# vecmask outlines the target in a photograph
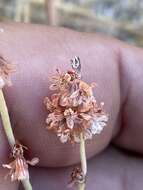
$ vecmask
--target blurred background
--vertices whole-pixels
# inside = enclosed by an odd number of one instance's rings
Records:
[[[108,35],[114,36],[120,39],[139,46],[143,46],[143,0],[0,0],[0,21],[11,21],[11,20],[19,22],[36,23],[52,25],[62,26],[74,29],[80,31],[93,32],[97,32],[104,33]]]

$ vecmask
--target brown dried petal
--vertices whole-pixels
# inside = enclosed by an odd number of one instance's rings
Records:
[[[54,94],[51,96],[51,100],[54,107],[58,107],[58,104],[60,95],[58,94]]]
[[[50,79],[50,81],[54,83],[58,82],[61,77],[58,73],[57,75],[53,75]]]
[[[65,116],[67,116],[74,115],[74,111],[70,108],[66,109],[65,108],[64,115]]]
[[[72,172],[71,175],[71,182],[70,183],[74,184],[85,183],[85,176],[84,176],[82,171],[81,168],[77,167],[75,167]]]
[[[71,98],[73,99],[78,97],[79,95],[79,90],[77,90],[71,94],[70,97]]]
[[[38,162],[39,164],[39,158],[36,157],[34,158],[30,161],[28,161],[26,162],[32,166],[35,166]]]
[[[52,130],[57,133],[57,135],[60,139],[61,142],[65,142],[69,141],[72,142],[76,142],[80,141],[79,136],[81,132],[84,134],[84,138],[87,139],[91,139],[94,132],[93,127],[91,127],[91,125],[96,116],[97,117],[101,116],[101,114],[103,114],[102,110],[102,106],[98,106],[94,97],[93,94],[92,88],[95,87],[95,82],[90,85],[85,82],[72,76],[76,73],[67,72],[69,73],[62,74],[58,72],[58,74],[57,75],[52,77],[52,80],[54,84],[51,85],[52,90],[58,90],[58,93],[51,96],[51,100],[49,99],[48,98],[46,104],[48,111],[52,112],[48,115],[46,122],[48,126],[47,128]],[[100,126],[104,124],[106,124],[100,121]],[[70,131],[65,131],[68,129]],[[99,121],[98,124],[99,126]]]
[[[48,97],[47,96],[44,100],[44,104],[45,104],[48,111],[52,111],[53,110],[53,106],[52,103]]]
[[[78,111],[84,113],[89,111],[91,107],[90,106],[89,104],[83,103],[78,107]]]
[[[91,88],[94,88],[98,85],[94,82],[92,82],[90,85]]]
[[[63,78],[66,82],[70,82],[71,78],[71,75],[67,73],[63,76]]]
[[[14,161],[9,164],[7,164],[5,165],[4,163],[3,167],[6,168],[10,169],[10,171],[8,175],[10,175],[11,179],[11,181],[20,180],[29,179],[28,165],[27,164],[24,158],[16,158]]]
[[[59,102],[60,106],[64,106],[64,107],[69,105],[69,101],[67,93],[66,93],[62,95],[61,96]]]
[[[88,96],[92,96],[93,94],[91,86],[86,83],[82,81],[81,82],[80,80],[79,89],[84,91],[87,95]]]
[[[56,84],[51,84],[49,88],[49,89],[54,91],[59,89],[59,86]]]
[[[88,114],[82,113],[80,113],[80,115],[83,119],[87,120],[87,121],[92,119],[92,116]]]

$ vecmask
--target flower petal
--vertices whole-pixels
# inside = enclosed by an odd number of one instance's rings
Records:
[[[3,164],[2,166],[5,168],[10,169],[13,167],[9,164]]]
[[[49,88],[51,90],[58,90],[59,88],[57,84],[51,84]]]
[[[77,90],[73,92],[70,96],[70,98],[77,98],[78,95],[79,97],[79,90]]]
[[[32,166],[36,165],[39,161],[39,158],[36,157],[34,158],[30,161],[28,161],[26,162]]]
[[[88,139],[92,139],[92,132],[88,129],[86,129],[84,133],[84,136],[85,140]]]
[[[73,136],[74,140],[74,142],[79,143],[80,143],[80,137],[74,134]]]
[[[82,113],[80,115],[83,119],[87,120],[87,121],[92,119],[92,116],[88,114]]]
[[[5,82],[3,78],[1,76],[0,79],[0,89],[1,89],[5,86]]]
[[[96,119],[98,122],[107,122],[108,120],[108,116],[106,115],[102,115]]]
[[[74,125],[74,121],[71,116],[70,116],[66,118],[66,123],[68,128],[73,129]]]
[[[108,120],[108,116],[106,115],[102,115],[102,116],[95,118],[91,126],[91,130],[93,134],[100,134],[104,127],[105,127]]]
[[[66,143],[67,142],[69,137],[68,136],[67,134],[61,134],[60,136],[60,140],[62,143]],[[59,136],[58,134],[57,136]]]

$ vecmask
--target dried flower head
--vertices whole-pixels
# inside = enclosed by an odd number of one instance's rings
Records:
[[[9,164],[3,164],[3,167],[8,169],[11,171],[7,175],[11,177],[11,181],[29,179],[28,163],[29,164],[33,166],[36,165],[39,161],[39,159],[38,158],[34,158],[30,161],[25,160],[23,153],[24,155],[24,149],[26,149],[28,148],[22,145],[18,142],[14,145],[12,152],[12,156],[14,160],[15,161],[13,161]]]
[[[15,71],[15,69],[14,65],[7,63],[7,62],[4,58],[0,56],[0,88],[2,88],[6,85],[11,85],[10,74]]]
[[[73,70],[65,73],[61,73],[58,69],[57,71],[57,75],[55,75],[51,78],[52,84],[49,89],[56,91],[50,98],[46,97],[44,100],[48,113],[47,120],[46,118],[47,129],[54,131],[60,139],[61,142],[64,143],[68,141],[73,142],[80,142],[80,133],[84,133],[83,134],[84,139],[91,139],[94,134],[100,134],[103,129],[106,125],[108,120],[108,117],[103,110],[103,103],[101,103],[99,107],[93,94],[93,89],[96,85],[93,83],[89,85],[81,79],[80,71],[81,67],[79,60],[79,58],[75,58],[72,62],[72,66]]]
[[[86,176],[84,176],[81,168],[79,167],[75,167],[72,172],[71,175],[71,179],[69,183],[69,187],[75,185],[81,184],[86,182]]]

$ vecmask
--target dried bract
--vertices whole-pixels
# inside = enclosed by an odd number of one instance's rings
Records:
[[[69,183],[69,187],[73,187],[71,186],[76,185],[81,184],[86,182],[86,177],[84,176],[82,171],[80,167],[75,167],[72,172],[71,175],[71,179]]]
[[[13,148],[12,152],[12,156],[14,160],[11,163],[7,164],[3,164],[3,167],[8,169],[11,171],[7,175],[11,177],[11,181],[19,180],[17,181],[22,180],[29,179],[28,163],[29,164],[33,166],[36,165],[39,161],[39,159],[38,158],[34,158],[30,161],[25,160],[24,155],[23,157],[24,149],[28,149],[27,148],[19,143],[16,143]]]

